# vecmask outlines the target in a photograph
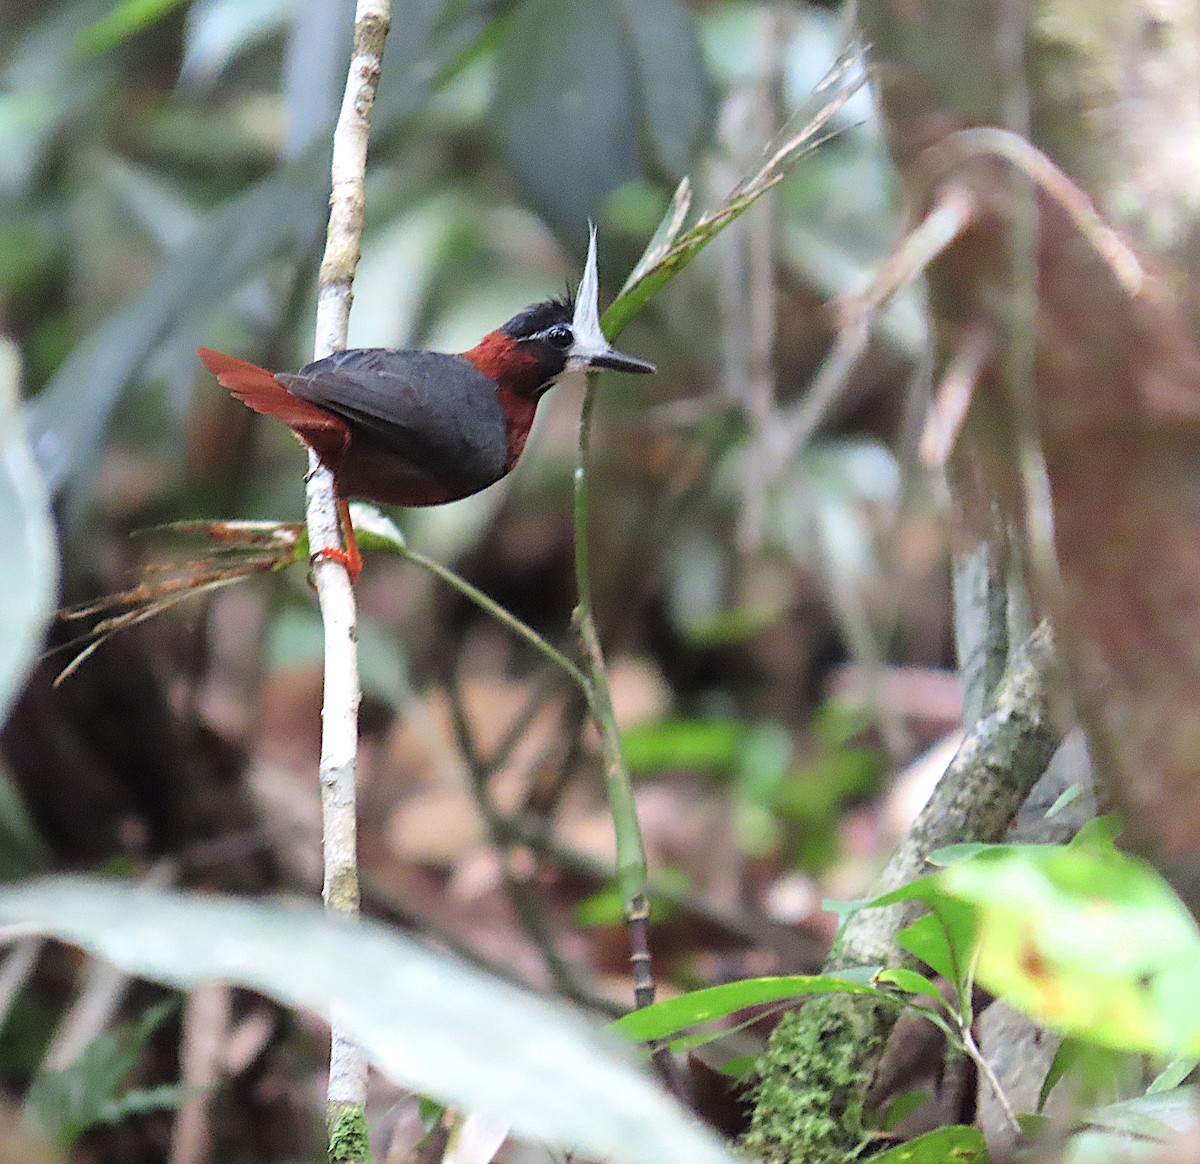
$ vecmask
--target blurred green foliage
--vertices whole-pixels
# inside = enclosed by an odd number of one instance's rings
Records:
[[[0,573],[0,725],[3,724],[37,658],[47,624],[54,610],[59,566],[47,491],[36,469],[20,410],[18,357],[13,344],[0,338],[0,524],[6,562]],[[37,860],[39,846],[2,770],[0,770],[0,836],[6,840],[0,860],[0,877],[27,871]]]
[[[0,318],[21,349],[32,451],[69,527],[109,523],[115,531],[183,517],[293,517],[301,508],[294,443],[267,425],[257,444],[201,453],[219,398],[193,356],[199,342],[291,367],[306,360],[313,277],[327,194],[329,142],[349,55],[349,6],[292,0],[64,1],[14,4],[0,19],[0,126],[8,131],[0,163]],[[763,165],[772,133],[794,134],[817,107],[811,93],[843,47],[838,23],[819,10],[796,16],[779,45],[780,95],[773,123],[719,122],[763,99],[763,39],[774,36],[770,6],[735,0],[704,6],[512,0],[413,0],[396,8],[374,117],[366,226],[349,342],[461,349],[526,303],[574,284],[589,216],[601,224],[603,288],[610,297],[667,208],[681,176],[691,176],[695,219]],[[604,520],[593,534],[600,609],[634,556],[652,554],[648,567],[671,629],[694,653],[743,646],[785,623],[788,594],[746,599],[747,581],[765,568],[815,572],[853,655],[872,633],[864,597],[886,567],[875,547],[879,515],[897,510],[901,479],[893,453],[879,440],[840,441],[803,451],[773,482],[759,483],[749,387],[724,378],[722,347],[741,341],[721,302],[733,243],[722,237],[639,314],[626,345],[660,363],[653,383],[605,385],[602,412],[615,425],[636,421],[646,437],[700,453],[707,468],[702,490],[614,457],[593,487]],[[753,210],[777,219],[777,280],[834,295],[856,287],[891,235],[890,178],[864,93],[835,116],[836,139],[795,168],[772,206]],[[723,762],[737,786],[739,832],[749,852],[782,844],[809,869],[827,861],[838,807],[873,785],[872,762],[853,744],[822,740],[793,757],[784,738],[796,728],[738,707],[738,760]],[[405,514],[406,529],[422,549],[452,562],[489,536],[509,494],[499,489],[442,511]],[[566,512],[569,453],[564,444],[535,439],[509,489],[518,500]],[[748,509],[765,515],[756,558],[736,548],[730,532]],[[799,392],[792,377],[810,372],[781,341],[778,391],[781,407]],[[693,405],[693,419],[655,427],[654,409]],[[901,351],[914,342],[891,314],[880,325]],[[113,496],[110,481],[142,475],[125,496]]]
[[[169,1001],[151,1008],[137,1022],[117,1026],[96,1036],[69,1067],[35,1076],[25,1096],[25,1116],[52,1142],[65,1150],[75,1143],[85,1131],[98,1124],[115,1123],[136,1114],[177,1108],[189,1094],[185,1087],[167,1085],[151,1088],[131,1088],[125,1083],[141,1059],[149,1040],[177,1006]]]
[[[383,1073],[417,1091],[434,1094],[461,1110],[487,1111],[530,1138],[599,1158],[638,1164],[732,1164],[732,1157],[715,1137],[669,1100],[616,1038],[582,1015],[496,978],[379,923],[331,919],[316,905],[292,905],[130,885],[95,877],[47,877],[0,891],[0,919],[80,946],[127,972],[183,989],[214,979],[266,994],[289,1007],[337,1015]],[[74,1133],[86,1122],[106,1118],[113,1105],[179,1098],[159,1089],[133,1097],[121,1089],[136,1045],[143,1046],[162,1014],[152,1010],[135,1027],[103,1034],[69,1071],[40,1083],[39,1116],[53,1129],[56,1113]]]
[[[285,367],[307,360],[314,266],[325,216],[330,140],[349,57],[350,6],[303,0],[62,0],[47,5],[18,0],[0,13],[0,321],[20,349],[30,448],[68,534],[67,581],[91,574],[103,536],[179,518],[297,516],[301,459],[290,436],[267,425],[236,441],[212,418],[226,402],[193,356],[200,342]],[[600,224],[602,291],[610,299],[688,175],[693,198],[688,226],[764,166],[773,140],[793,138],[823,100],[812,92],[845,46],[838,21],[818,9],[776,26],[777,7],[737,0],[708,5],[529,0],[412,0],[396,7],[373,121],[366,224],[349,342],[461,349],[528,302],[574,285],[589,216]],[[750,295],[779,298],[773,389],[781,415],[804,392],[828,330],[808,302],[858,288],[893,231],[890,176],[865,92],[835,115],[836,136],[693,262],[636,317],[623,344],[660,364],[651,383],[604,385],[600,409],[609,432],[592,485],[594,582],[602,624],[618,620],[630,578],[638,579],[637,613],[664,620],[673,649],[703,661],[789,631],[798,580],[823,593],[842,652],[874,662],[867,640],[892,635],[891,614],[871,597],[889,565],[877,546],[880,525],[899,511],[901,472],[888,441],[874,437],[819,442],[799,451],[771,481],[756,477],[763,450],[752,389],[737,373],[745,323],[730,315]],[[835,853],[841,811],[877,787],[881,757],[864,722],[837,729],[806,674],[771,707],[763,706],[769,677],[750,683],[736,667],[674,671],[661,665],[681,693],[669,720],[628,739],[635,768],[709,773],[731,797],[738,841],[747,853],[822,871]],[[508,528],[515,508],[539,522],[568,521],[571,440],[557,439],[570,403],[546,417],[511,483],[454,507],[403,515],[406,535],[438,560],[457,562]],[[295,570],[279,577],[263,636],[272,665],[316,658],[310,596]],[[420,642],[401,651],[374,633],[364,654],[374,695],[397,707]],[[752,222],[772,224],[773,264],[753,287],[738,266]],[[885,347],[906,359],[920,333],[900,308],[880,320]]]
[[[982,1132],[973,1127],[957,1125],[934,1130],[872,1157],[883,1164],[941,1164],[951,1160],[965,1164],[986,1164],[990,1157]]]
[[[1049,1095],[1067,1080],[1074,1130],[1062,1159],[1074,1162],[1146,1158],[1195,1123],[1195,1089],[1184,1082],[1196,1068],[1200,1046],[1200,1011],[1191,985],[1200,969],[1200,932],[1193,917],[1163,878],[1145,862],[1116,850],[1114,819],[1102,818],[1090,822],[1068,845],[958,845],[930,856],[943,869],[869,901],[838,909],[843,913],[865,907],[920,901],[930,910],[900,934],[897,942],[948,981],[954,992],[947,1002],[929,979],[908,968],[889,968],[876,976],[874,983],[897,988],[949,1033],[971,1027],[975,981],[1047,1028],[1066,1035],[1045,1078],[1035,1112],[1022,1114],[1021,1123],[1030,1136],[1061,1134],[1061,1125],[1041,1115]],[[942,1143],[937,1133],[894,1150],[893,1159],[926,1159],[917,1149]],[[1144,1088],[1146,1055],[1162,1069]]]
[[[774,722],[750,723],[736,718],[668,719],[631,728],[621,736],[630,773],[637,777],[679,771],[708,776],[725,786],[732,795],[736,833],[743,850],[751,856],[763,856],[784,849],[797,866],[813,873],[823,872],[837,852],[837,828],[847,804],[865,800],[877,791],[885,762],[879,749],[865,742],[866,717],[828,702],[820,708],[810,723],[811,742],[805,755],[796,755],[792,735],[784,724]]]

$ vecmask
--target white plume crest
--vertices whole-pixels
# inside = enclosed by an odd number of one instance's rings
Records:
[[[595,225],[589,221],[589,243],[586,263],[576,296],[572,327],[574,338],[570,361],[580,367],[590,358],[608,353],[611,349],[601,329],[598,307],[599,288],[597,254],[597,234]]]

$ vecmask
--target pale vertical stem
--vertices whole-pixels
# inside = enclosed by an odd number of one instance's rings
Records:
[[[180,1060],[180,1081],[189,1094],[180,1107],[174,1124],[168,1164],[206,1164],[211,1158],[213,1142],[213,1103],[222,1072],[221,1058],[229,1030],[232,1008],[232,991],[225,983],[201,983],[189,993],[181,1021]]]
[[[314,558],[314,574],[324,628],[325,656],[320,783],[323,815],[324,899],[328,911],[346,915],[358,914],[359,893],[356,857],[356,810],[355,779],[358,710],[361,697],[357,661],[356,611],[352,586],[343,564],[326,558]],[[346,346],[353,278],[359,257],[365,200],[365,173],[369,126],[390,18],[390,0],[357,0],[353,54],[333,143],[330,215],[319,281],[313,358],[320,359]],[[343,1035],[336,1013],[331,1016],[332,1038],[328,1100],[331,1161],[369,1161],[364,1114],[367,1080],[366,1056]],[[341,545],[332,474],[311,451],[305,501],[310,543],[314,550]]]

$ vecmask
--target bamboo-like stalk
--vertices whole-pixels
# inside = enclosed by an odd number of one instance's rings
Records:
[[[354,916],[360,907],[356,852],[356,787],[357,717],[361,695],[358,671],[355,599],[349,577],[342,563],[316,555],[313,568],[324,629],[325,664],[320,777],[323,822],[324,900],[328,912]],[[359,257],[365,200],[365,172],[369,126],[390,18],[390,0],[357,0],[353,54],[333,142],[331,200],[325,250],[319,273],[314,359],[322,358],[346,346],[353,279]],[[367,1065],[363,1052],[345,1037],[334,1013],[331,1023],[331,1052],[327,1104],[330,1161],[361,1162],[371,1160],[365,1120]],[[340,546],[340,532],[332,474],[310,450],[306,494],[306,519],[312,548]]]
[[[652,1005],[655,995],[649,940],[648,868],[632,784],[622,751],[603,652],[594,622],[588,548],[589,515],[588,468],[596,375],[589,373],[579,420],[579,459],[574,478],[575,567],[578,599],[573,618],[582,649],[588,703],[599,735],[602,764],[615,837],[617,882],[620,889],[630,945],[630,958],[636,1008]],[[681,1100],[687,1102],[687,1082],[664,1041],[651,1045],[652,1059],[666,1083]]]

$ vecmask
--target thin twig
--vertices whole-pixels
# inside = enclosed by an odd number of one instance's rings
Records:
[[[588,549],[589,520],[587,468],[590,450],[590,428],[595,399],[594,376],[589,376],[583,400],[579,425],[579,461],[574,477],[575,566],[578,600],[573,618],[585,658],[589,703],[599,731],[606,784],[616,832],[616,853],[617,875],[627,914],[636,907],[636,899],[645,895],[647,865],[631,782],[624,763],[604,658],[594,621]]]
[[[358,673],[355,601],[349,576],[342,563],[318,555],[314,560],[314,575],[324,628],[325,659],[320,778],[323,823],[324,899],[328,911],[345,915],[358,914],[359,892],[356,853],[356,790],[357,715],[361,696]],[[358,260],[365,202],[365,173],[369,126],[390,18],[389,0],[357,0],[353,54],[333,143],[331,207],[324,254],[319,274],[314,356],[318,360],[346,346],[353,279]],[[370,1161],[365,1125],[367,1062],[361,1051],[347,1040],[333,1014],[327,1114],[331,1160]],[[310,543],[314,550],[341,544],[333,476],[310,449],[306,512]]]
[[[1149,277],[1136,252],[1121,234],[1104,219],[1089,196],[1048,156],[1020,134],[994,126],[965,129],[949,135],[936,149],[945,155],[951,165],[963,158],[992,157],[1006,161],[1022,172],[1069,216],[1081,235],[1109,268],[1114,278],[1129,297],[1136,297],[1145,290]]]
[[[869,287],[861,294],[848,298],[839,309],[841,321],[833,347],[803,398],[781,426],[781,436],[773,448],[775,457],[770,470],[777,475],[809,440],[843,390],[850,375],[866,347],[876,315],[899,291],[921,276],[928,265],[964,232],[976,212],[975,198],[964,186],[952,185],[943,189],[927,215],[907,234],[877,272]]]
[[[513,858],[514,842],[506,829],[491,790],[491,779],[507,762],[512,750],[544,706],[548,693],[544,687],[536,690],[519,713],[506,736],[489,757],[482,756],[463,701],[460,685],[452,675],[447,685],[453,729],[461,752],[467,763],[475,803],[487,826],[499,858],[505,891],[519,922],[527,937],[537,950],[557,991],[566,997],[579,998],[593,993],[580,982],[576,971],[558,950],[553,935],[534,896],[530,893],[528,879],[517,874]]]
[[[16,998],[31,976],[46,942],[43,937],[26,937],[15,943],[0,960],[0,1029],[4,1026],[10,1015]]]
[[[408,561],[426,570],[452,587],[486,613],[523,639],[572,679],[586,695],[590,696],[590,685],[587,677],[580,668],[533,629],[483,592],[449,568],[404,544],[396,543],[392,549]]]
[[[928,411],[926,422],[919,441],[918,456],[926,469],[944,470],[965,422],[968,410],[984,367],[995,349],[991,329],[980,322],[970,327],[949,359]]]
[[[190,991],[183,1015],[180,1045],[180,1080],[191,1092],[180,1107],[174,1124],[168,1164],[203,1164],[212,1157],[213,1137],[212,1121],[215,1092],[222,1073],[221,1057],[231,1022],[232,991],[225,983],[204,983]]]
[[[615,837],[617,878],[629,934],[631,967],[635,989],[635,1006],[647,1006],[655,1000],[648,939],[649,901],[647,890],[647,863],[630,776],[623,757],[604,657],[594,621],[588,549],[588,469],[591,424],[595,399],[595,374],[588,374],[579,423],[579,460],[574,477],[575,566],[578,600],[573,619],[582,647],[588,681],[589,705],[599,733],[602,762]],[[688,1086],[665,1041],[651,1044],[651,1057],[668,1086],[685,1103],[688,1099]]]
[[[960,1031],[964,1051],[970,1057],[989,1084],[1005,1117],[1017,1135],[1019,1142],[1024,1140],[1025,1132],[1010,1101],[1007,1096],[1002,1085],[993,1068],[980,1049],[969,1026],[963,1026]]]

